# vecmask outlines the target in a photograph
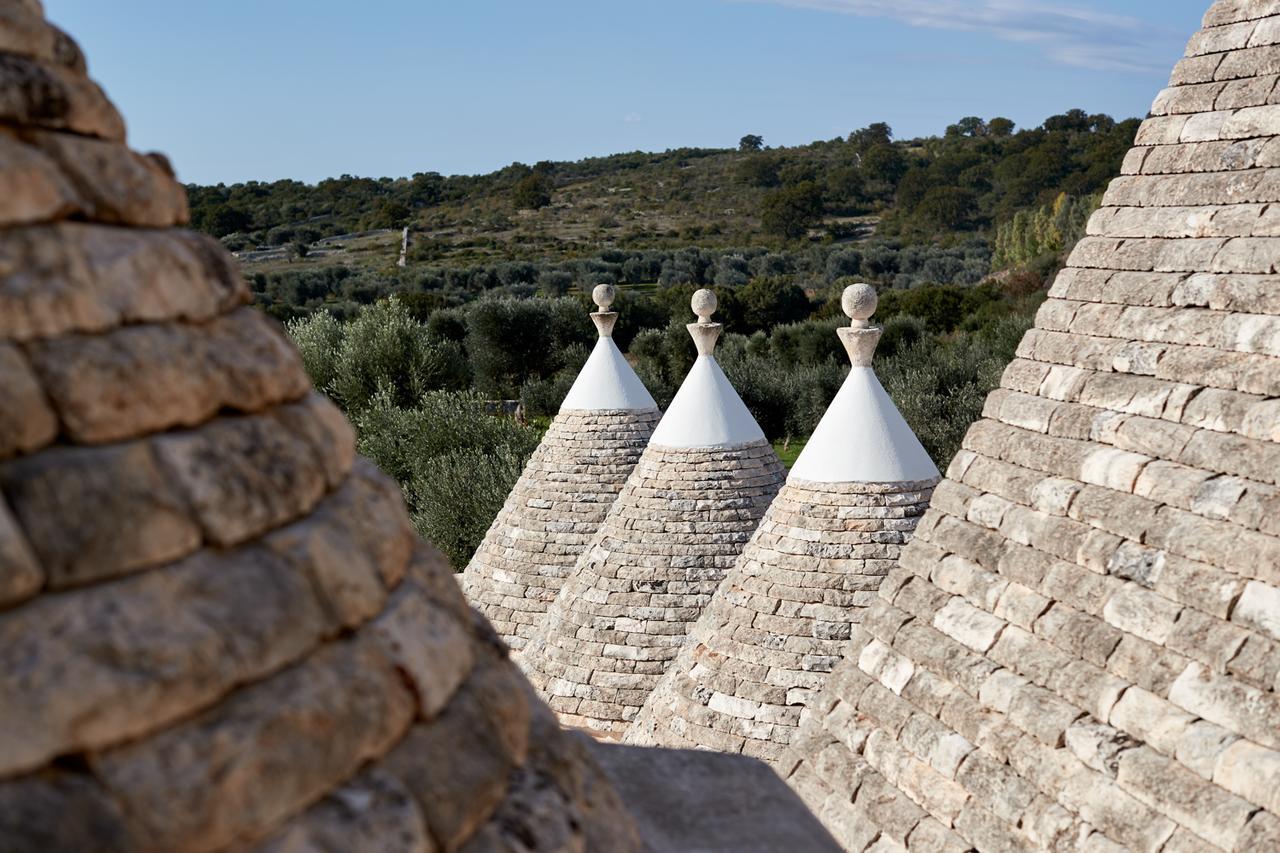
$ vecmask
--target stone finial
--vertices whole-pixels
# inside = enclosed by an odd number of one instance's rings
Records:
[[[842,295],[841,302],[844,313],[852,319],[850,327],[838,329],[837,332],[849,355],[854,367],[871,367],[874,352],[883,331],[881,327],[871,325],[870,320],[878,305],[878,298],[875,289],[870,285],[863,282],[846,287]]]
[[[616,288],[612,285],[603,283],[596,286],[592,293],[592,298],[599,310],[591,314],[593,322],[597,328],[601,337],[611,337],[618,316],[616,312],[608,311],[616,297]]]
[[[700,324],[708,324],[712,322],[710,318],[715,312],[718,306],[718,301],[713,291],[706,289],[699,289],[693,296],[691,300],[691,306]]]
[[[718,303],[715,293],[708,289],[699,289],[691,298],[691,307],[698,319],[697,323],[686,325],[693,339],[699,355],[704,356],[712,355],[719,336],[723,328],[722,324],[712,322],[711,317],[716,310]]]
[[[864,283],[858,283],[846,287],[843,292],[841,302],[844,313],[852,320],[851,326],[855,328],[864,328],[870,325],[869,320],[878,307],[878,297],[875,290],[871,285]]]
[[[602,312],[608,312],[616,297],[616,290],[614,286],[606,283],[603,283],[596,286],[592,293],[592,298],[595,303]]]

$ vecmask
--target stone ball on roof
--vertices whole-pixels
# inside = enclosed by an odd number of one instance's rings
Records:
[[[715,312],[719,303],[713,291],[706,289],[701,289],[693,294],[691,301],[691,307],[700,322],[707,323]]]
[[[596,286],[592,293],[592,298],[595,304],[599,307],[601,311],[607,311],[616,299],[616,288],[612,285],[603,283]]]
[[[855,321],[867,321],[876,311],[878,304],[878,298],[875,290],[870,284],[858,283],[847,286],[842,295],[842,308],[845,314]]]

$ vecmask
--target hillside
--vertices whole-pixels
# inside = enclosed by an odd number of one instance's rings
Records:
[[[393,292],[432,294],[438,305],[459,304],[484,291],[559,294],[603,279],[623,283],[720,283],[698,271],[749,251],[777,254],[784,261],[743,271],[747,280],[758,275],[797,273],[796,255],[812,247],[829,249],[874,238],[896,253],[905,246],[967,247],[958,253],[964,275],[951,263],[909,281],[896,281],[901,265],[892,262],[853,272],[884,284],[973,283],[974,247],[990,248],[996,227],[1062,196],[1087,199],[1116,172],[1138,124],[1073,110],[1031,129],[1016,130],[1008,120],[965,118],[936,137],[895,141],[888,125],[871,125],[842,138],[789,148],[765,148],[758,137],[745,137],[736,149],[687,149],[511,166],[486,175],[449,177],[423,172],[406,179],[337,177],[312,185],[289,181],[189,188],[194,224],[238,252],[263,301],[283,316],[324,303],[346,313],[350,306]],[[397,268],[403,226],[412,230],[406,268]],[[681,272],[680,252],[692,249],[705,256]]]

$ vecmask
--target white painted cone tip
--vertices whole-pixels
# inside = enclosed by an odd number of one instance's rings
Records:
[[[939,471],[879,381],[870,367],[854,367],[790,472],[789,479],[831,483],[853,482],[884,483],[925,481],[940,478]]]
[[[560,411],[650,410],[658,408],[656,403],[616,345],[610,337],[600,337],[587,361],[560,407]]]
[[[651,445],[676,448],[734,447],[765,440],[763,432],[713,357],[699,356],[651,437]]]

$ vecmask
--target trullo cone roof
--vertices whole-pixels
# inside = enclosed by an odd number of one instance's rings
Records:
[[[804,704],[841,660],[853,629],[924,512],[939,473],[875,377],[870,358],[882,330],[864,325],[875,307],[874,291],[864,284],[848,288],[845,302],[862,301],[866,309],[851,314],[859,327],[840,330],[856,363],[753,537],[691,631],[679,656],[650,696],[625,737],[630,743],[718,749],[776,761],[794,738]]]
[[[633,826],[609,787],[506,657],[485,623],[470,612],[449,572],[412,533],[397,486],[354,455],[352,431],[338,410],[311,389],[297,354],[274,323],[249,306],[245,285],[218,243],[175,228],[187,218],[186,198],[162,158],[130,152],[118,112],[88,78],[76,44],[44,21],[37,1],[2,0],[0,18],[0,397],[0,847],[7,851],[206,851],[226,849],[367,851],[639,849]]]
[[[1272,222],[1280,199],[1280,108],[1275,95],[1280,59],[1280,6],[1270,0],[1222,0],[1211,7],[1101,205],[1009,368],[935,493],[931,509],[854,632],[847,658],[808,709],[796,743],[779,767],[849,850],[899,848],[914,850],[1280,850],[1280,284],[1280,233]]]
[[[616,315],[607,311],[613,299],[612,287],[600,285],[594,295],[602,311],[592,315],[601,333],[593,352],[462,577],[463,588],[472,604],[488,617],[513,649],[522,649],[537,628],[569,572],[597,531],[642,453],[660,416],[655,403],[612,339],[611,332]]]
[[[721,327],[708,321],[715,298],[702,290],[693,299],[702,322],[689,326],[701,355],[615,503],[548,612],[546,623],[524,652],[522,663],[564,721],[620,737],[678,650],[684,636],[751,535],[782,482],[784,468],[710,354]]]

